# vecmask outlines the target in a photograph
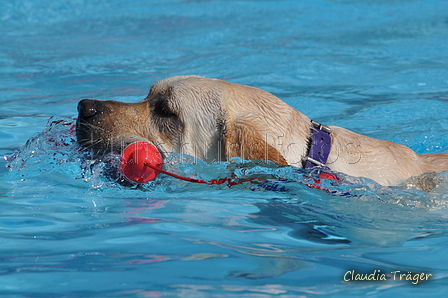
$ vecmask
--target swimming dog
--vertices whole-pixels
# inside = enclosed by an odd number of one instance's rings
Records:
[[[155,145],[164,156],[172,152],[186,154],[207,162],[228,160],[234,157],[240,157],[245,160],[269,160],[281,165],[290,165],[299,167],[324,166],[332,171],[339,172],[352,176],[369,178],[385,186],[399,185],[409,178],[429,172],[440,172],[448,169],[448,153],[418,154],[406,146],[365,136],[337,126],[325,126],[313,121],[272,94],[258,88],[197,76],[177,76],[158,81],[150,89],[148,96],[138,103],[127,103],[109,100],[83,99],[78,104],[78,117],[76,130],[77,140],[80,145],[89,148],[96,154],[104,154],[111,151],[116,151],[135,141],[148,141]]]

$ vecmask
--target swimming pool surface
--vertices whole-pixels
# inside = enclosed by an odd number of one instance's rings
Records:
[[[188,184],[163,175],[137,189],[124,187],[104,175],[109,163],[89,161],[76,146],[72,128],[78,101],[84,97],[135,102],[145,97],[152,83],[169,76],[193,74],[217,78],[261,88],[274,94],[313,119],[328,125],[338,125],[363,134],[407,145],[419,153],[448,152],[448,1],[315,1],[117,1],[113,0],[45,1],[0,1],[0,155],[5,156],[0,163],[0,297],[383,297],[442,297],[448,295],[448,215],[447,172],[438,175],[439,187],[428,193],[396,187],[382,187],[366,179],[343,177],[351,183],[332,187],[335,195],[300,184],[277,181],[279,177],[303,179],[302,174],[264,165],[246,164],[242,170],[232,164],[192,164],[178,156],[172,156],[178,173],[204,179],[224,177],[233,171],[272,177],[266,184],[247,183],[233,187]],[[372,279],[380,279],[383,273],[386,280],[356,281],[356,274],[369,274]]]

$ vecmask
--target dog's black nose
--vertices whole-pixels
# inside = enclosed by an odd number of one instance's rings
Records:
[[[89,117],[93,116],[97,113],[97,109],[95,103],[95,101],[90,99],[82,99],[78,104],[78,112],[79,114],[84,116],[85,117]]]

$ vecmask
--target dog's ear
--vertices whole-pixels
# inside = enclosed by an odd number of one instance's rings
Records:
[[[226,123],[224,130],[224,141],[226,157],[229,159],[235,157],[240,157],[245,160],[256,160],[265,161],[269,160],[281,165],[286,165],[288,164],[285,159],[278,150],[268,143],[269,138],[273,138],[263,129],[263,122],[251,115],[244,115],[231,120]]]

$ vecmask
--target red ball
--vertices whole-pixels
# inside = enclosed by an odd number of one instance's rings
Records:
[[[126,147],[122,154],[120,162],[121,172],[128,180],[138,183],[145,183],[156,178],[156,177],[159,172],[145,165],[146,163],[161,169],[162,164],[162,158],[160,153],[156,147],[150,143],[146,142],[135,142]]]

